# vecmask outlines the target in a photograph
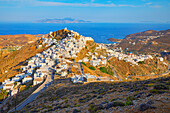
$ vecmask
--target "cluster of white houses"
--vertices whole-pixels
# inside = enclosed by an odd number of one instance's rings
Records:
[[[22,72],[21,74],[18,74],[10,79],[5,80],[0,87],[7,91],[10,92],[14,92],[10,94],[13,95],[16,93],[17,93],[16,88],[16,86],[20,85],[21,84],[25,84],[26,82],[33,81],[33,85],[38,85],[36,84],[42,83],[45,77],[48,73],[49,71],[54,65],[56,72],[61,74],[61,76],[66,76],[67,74],[68,64],[73,62],[64,58],[74,58],[78,56],[76,55],[81,49],[85,47],[86,43],[86,41],[90,40],[94,40],[92,39],[93,38],[80,36],[81,37],[77,40],[72,36],[76,35],[80,35],[78,33],[71,31],[73,32],[66,37],[66,38],[59,41],[55,40],[57,39],[47,38],[43,38],[42,37],[43,41],[39,46],[36,47],[38,48],[42,47],[44,45],[47,47],[51,46],[51,47],[41,53],[36,54],[36,55],[28,60],[28,65],[26,66],[21,66]],[[14,85],[16,84],[14,83],[18,84],[19,85]],[[52,46],[50,45],[55,44]]]
[[[75,75],[72,77],[71,78],[72,82],[75,83],[83,83],[90,82],[94,82],[101,81],[99,82],[104,81],[115,81],[113,80],[108,77],[97,77],[93,75],[88,74],[84,74],[82,75]]]
[[[129,62],[135,65],[138,65],[138,62],[143,61],[147,59],[152,59],[154,58],[150,55],[139,55],[139,56],[134,54],[131,52],[130,52],[127,54],[122,53],[122,52],[118,52],[115,50],[107,49],[106,52],[107,50],[107,54],[108,58],[110,55],[110,57],[113,56],[120,60],[125,60],[123,61]],[[162,57],[158,57],[159,60],[162,61],[163,61],[163,58]],[[121,47],[120,50],[121,51]]]
[[[90,37],[86,37],[82,36],[81,35],[79,39],[75,39],[74,37],[80,35],[77,33],[72,31],[67,37],[59,41],[55,39],[49,38],[43,38],[42,37],[43,41],[37,48],[39,48],[43,46],[49,47],[49,48],[41,53],[36,54],[35,56],[28,60],[28,65],[26,66],[21,66],[22,72],[23,73],[19,74],[18,74],[14,77],[3,82],[2,83],[1,88],[3,88],[3,90],[10,91],[12,96],[13,95],[17,93],[16,87],[21,84],[25,84],[26,82],[33,81],[33,85],[38,85],[36,84],[42,83],[49,71],[53,68],[54,68],[57,73],[60,73],[61,76],[67,76],[67,69],[69,68],[69,64],[73,63],[73,61],[67,59],[69,58],[73,58],[73,59],[77,57],[77,53],[79,53],[82,48],[85,48],[87,40],[88,41],[95,41]],[[127,55],[120,52],[116,52],[115,50],[111,50],[106,47],[106,45],[102,44],[98,44],[98,47],[96,47],[96,50],[101,49],[106,49],[107,54],[107,58],[113,56],[119,59],[120,60],[124,60],[133,64],[138,65],[138,63],[137,62],[146,60],[153,57],[150,55],[144,55],[138,56],[131,54]],[[98,55],[97,51],[93,53],[89,52],[88,53],[87,55],[91,57],[90,61],[88,57],[86,57],[78,61],[81,62],[90,62],[91,65],[96,66],[101,65],[99,64],[106,65],[107,61],[107,60],[106,56]],[[87,74],[83,74],[85,75],[76,75],[72,77],[72,79],[73,83],[77,83],[82,81],[89,81],[93,79],[97,80],[101,80],[101,79],[105,80],[109,80],[109,78],[104,78],[96,77],[93,75]],[[160,60],[162,60],[161,57]]]

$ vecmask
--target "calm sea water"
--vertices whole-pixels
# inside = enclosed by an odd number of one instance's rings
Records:
[[[46,34],[50,32],[51,31],[56,31],[62,29],[66,27],[70,30],[73,30],[79,33],[84,36],[88,36],[93,38],[97,43],[112,43],[106,39],[111,38],[123,39],[126,35],[134,33],[141,32],[147,30],[165,30],[170,29],[170,24],[146,24],[128,23],[85,23],[67,24],[41,23],[0,23],[0,35],[7,35],[12,34],[10,35],[19,34]]]

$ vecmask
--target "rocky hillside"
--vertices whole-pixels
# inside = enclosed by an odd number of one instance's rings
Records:
[[[160,54],[164,54],[164,56],[168,57],[169,60],[170,58],[170,53],[169,55],[170,49],[170,29],[167,30],[159,31],[150,30],[138,33],[132,34],[126,36],[125,39],[122,39],[118,46],[119,48],[120,46],[123,50],[130,51],[131,51],[135,53],[150,54],[158,53]]]
[[[81,112],[86,113],[84,112],[96,113],[101,112],[99,113],[112,112],[124,112],[129,113],[133,112],[140,113],[140,112],[149,113],[153,112],[156,113],[168,113],[170,104],[169,101],[169,95],[170,77],[163,77],[165,78],[150,79],[150,80],[130,82],[109,83],[105,83],[101,82],[101,83],[78,84],[73,84],[67,79],[61,79],[55,80],[51,86],[49,87],[37,97],[34,101],[30,103],[26,106],[20,111],[19,112],[46,112],[53,113],[51,112],[64,113],[74,113]]]
[[[136,65],[132,65],[128,62],[126,62],[122,60],[118,60],[118,59],[113,57],[113,58],[109,60],[110,64],[119,76],[120,77],[124,80],[130,75],[151,75],[158,74],[158,75],[167,71],[168,70],[168,66],[166,65],[162,62],[160,62],[160,60],[156,58],[152,59],[148,59],[143,62],[140,62],[138,66]],[[168,61],[164,61],[167,63],[168,65]],[[140,79],[140,78],[141,77],[137,78]],[[147,76],[146,79],[148,79]]]

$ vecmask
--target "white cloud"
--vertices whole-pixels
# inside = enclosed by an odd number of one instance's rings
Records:
[[[121,4],[123,5],[118,5],[118,7],[139,7],[141,6],[131,5]]]
[[[10,1],[16,2],[20,2],[24,3],[23,5],[23,7],[25,3],[26,4],[32,6],[66,6],[81,7],[145,7],[143,6],[148,5],[149,7],[158,8],[161,6],[157,5],[153,5],[152,2],[148,2],[148,3],[142,5],[138,5],[124,4],[116,4],[115,6],[114,2],[113,4],[111,0],[107,0],[107,4],[97,3],[92,3],[96,0],[91,0],[91,2],[87,3],[73,3],[57,2],[42,1],[36,0],[0,0],[1,1],[9,1],[9,3],[11,3]]]
[[[152,3],[153,2],[150,2],[146,3],[146,5],[151,5]]]
[[[94,2],[96,0],[91,0],[91,2]]]
[[[158,5],[153,5],[148,7],[156,8],[160,8],[162,6]]]
[[[83,3],[85,4],[81,3],[70,3],[56,2],[49,2],[37,1],[33,4],[35,5],[42,6],[75,6],[88,7],[88,6],[93,7],[113,7],[116,5],[114,4],[106,4],[92,3]]]

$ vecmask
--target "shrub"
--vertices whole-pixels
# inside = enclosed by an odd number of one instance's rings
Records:
[[[95,67],[91,66],[90,65],[89,69],[94,70],[96,70]]]
[[[107,73],[107,69],[104,67],[100,67],[100,71],[104,73]]]
[[[133,105],[133,102],[129,100],[127,100],[125,104],[125,106],[132,105]]]
[[[137,63],[141,64],[144,64],[144,61],[140,61]]]
[[[154,84],[150,83],[152,84],[149,84],[146,86],[150,87],[154,86]]]
[[[103,106],[99,105],[90,104],[88,110],[90,113],[96,113],[100,111],[102,108],[103,110]]]
[[[160,94],[166,92],[163,90],[152,89],[151,88],[150,93]]]
[[[67,108],[71,106],[68,104],[64,107]]]
[[[111,68],[110,67],[106,68],[104,67],[100,67],[100,71],[107,74],[112,75],[114,74]]]
[[[136,80],[140,80],[140,78],[136,78]]]
[[[136,99],[132,96],[128,96],[126,99],[127,101],[131,101]]]
[[[85,62],[82,62],[83,65],[87,66]]]
[[[119,106],[125,106],[125,104],[123,102],[119,101],[114,101],[113,104],[113,106],[116,106],[114,107]]]
[[[81,105],[77,104],[76,103],[75,107],[79,107]]]
[[[154,84],[154,89],[161,90],[169,90],[169,87],[163,84],[156,84],[155,86]]]

